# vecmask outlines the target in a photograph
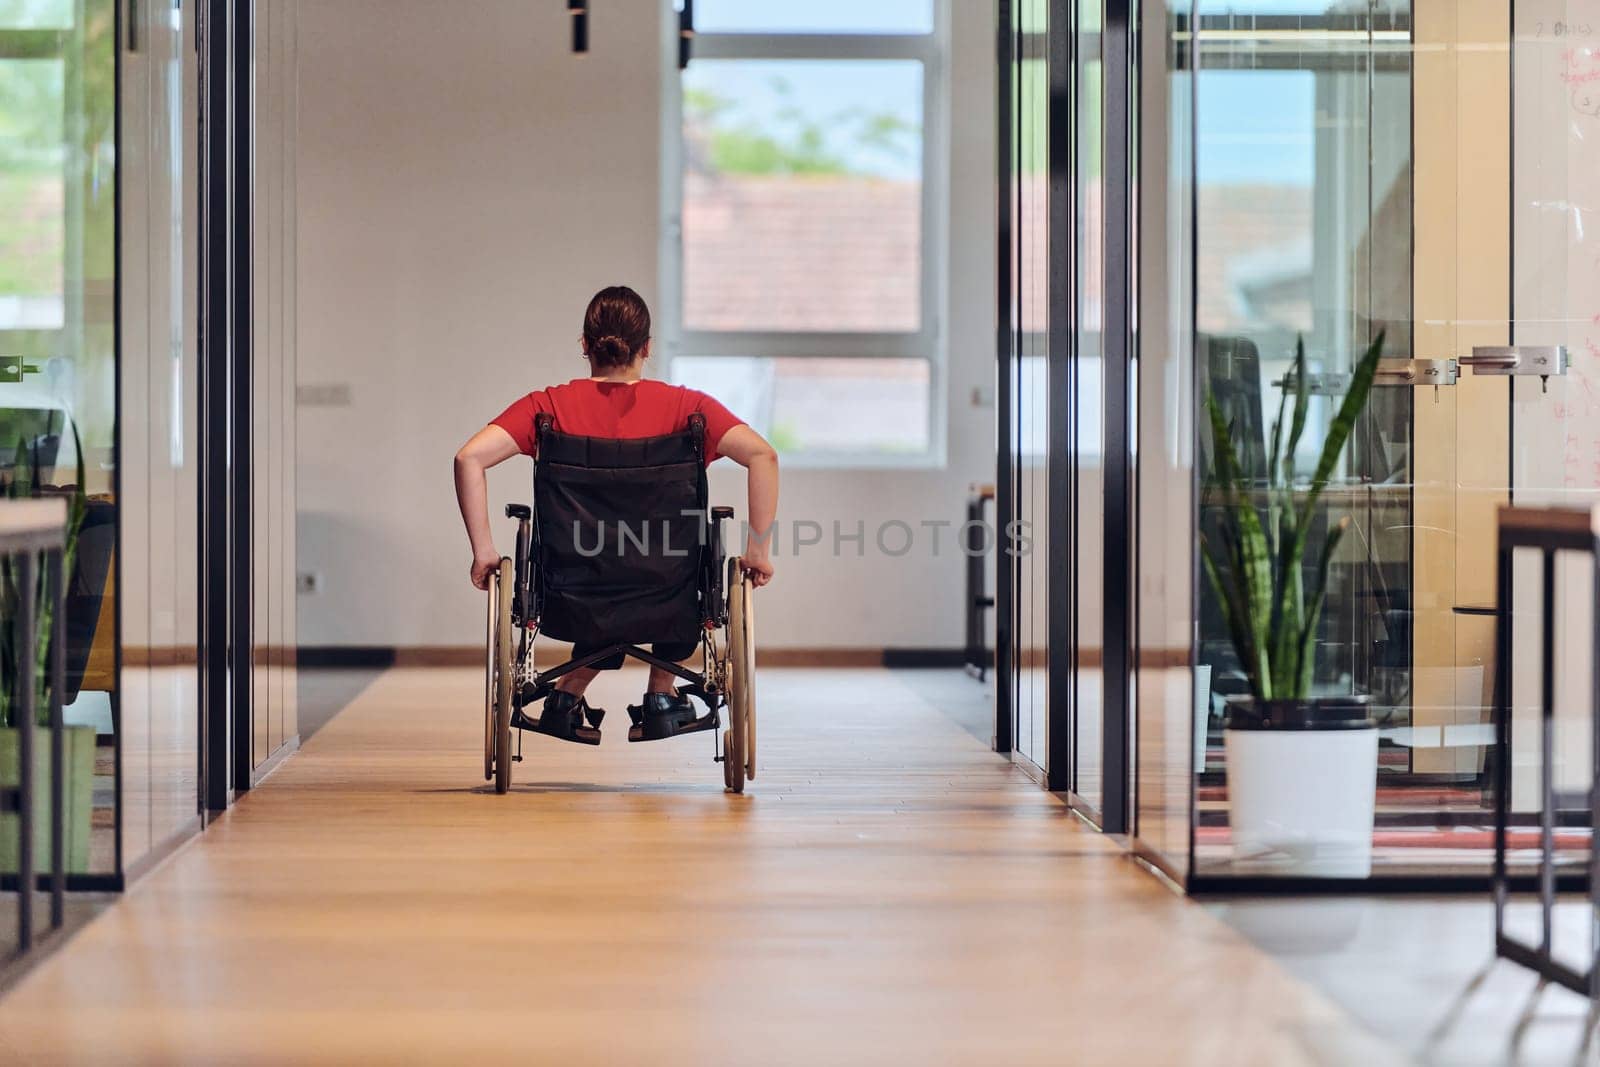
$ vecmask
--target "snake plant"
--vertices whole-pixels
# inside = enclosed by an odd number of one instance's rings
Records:
[[[1318,626],[1324,604],[1331,560],[1350,522],[1347,515],[1329,530],[1308,583],[1304,562],[1317,504],[1365,405],[1373,383],[1384,340],[1381,332],[1356,364],[1349,390],[1327,432],[1316,468],[1307,483],[1296,478],[1295,457],[1308,420],[1310,402],[1304,340],[1297,340],[1293,374],[1285,381],[1270,439],[1265,485],[1246,476],[1236,448],[1236,427],[1229,424],[1212,389],[1206,401],[1215,456],[1209,486],[1222,510],[1215,539],[1201,532],[1202,561],[1255,701],[1305,701],[1312,684]],[[1286,427],[1285,418],[1291,384],[1295,402]]]

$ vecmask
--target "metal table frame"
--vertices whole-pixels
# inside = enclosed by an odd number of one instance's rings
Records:
[[[1591,595],[1600,606],[1600,506],[1593,510],[1502,507],[1499,511],[1494,714],[1494,857],[1492,874],[1496,955],[1530,968],[1542,978],[1600,1001],[1600,840],[1591,834],[1588,887],[1591,915],[1590,967],[1583,973],[1553,958],[1553,915],[1557,886],[1554,851],[1555,797],[1553,770],[1556,596],[1555,564],[1557,553],[1580,553],[1596,561]],[[1517,549],[1537,549],[1542,555],[1542,613],[1540,685],[1540,857],[1537,880],[1542,925],[1539,943],[1533,946],[1509,936],[1504,925],[1510,889],[1507,866],[1507,834],[1509,821],[1512,564]],[[1592,772],[1598,783],[1589,789],[1590,828],[1600,827],[1600,620],[1598,616],[1590,638],[1592,651],[1590,693]]]
[[[64,565],[67,513],[66,501],[62,497],[0,501],[0,553],[14,560],[21,601],[19,607],[19,656],[24,665],[20,699],[15,712],[18,725],[18,783],[0,787],[0,812],[14,813],[18,816],[17,925],[17,956],[27,953],[35,942],[34,897],[38,884],[34,852],[35,796],[35,736],[37,681],[38,578],[42,561],[44,576],[43,598],[51,605],[49,660],[48,728],[50,751],[50,930],[60,930],[64,921],[65,871],[64,732],[62,702],[65,673],[65,632]]]

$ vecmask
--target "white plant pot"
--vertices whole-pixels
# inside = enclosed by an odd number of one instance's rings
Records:
[[[1370,876],[1378,743],[1376,727],[1339,729],[1228,729],[1225,735],[1230,824],[1235,869],[1263,874],[1335,878],[1365,878]]]

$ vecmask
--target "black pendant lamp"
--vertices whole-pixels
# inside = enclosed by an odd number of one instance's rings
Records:
[[[572,52],[577,53],[588,53],[588,5],[587,0],[567,0],[567,7],[572,23]]]
[[[694,34],[693,15],[693,0],[681,0],[679,15],[678,64],[680,70],[686,69],[690,59]]]

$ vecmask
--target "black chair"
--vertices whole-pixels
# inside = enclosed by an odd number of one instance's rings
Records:
[[[533,506],[509,505],[506,516],[518,520],[515,556],[504,558],[489,584],[485,775],[502,794],[511,786],[511,764],[521,761],[521,735],[539,728],[524,710],[544,700],[562,676],[621,655],[664,669],[684,681],[677,692],[704,704],[707,712],[673,734],[718,730],[724,709],[730,718],[715,759],[723,764],[725,788],[738,793],[754,775],[753,623],[749,585],[737,558],[726,558],[722,525],[734,517],[731,507],[710,507],[703,458],[706,425],[697,413],[682,432],[629,441],[558,434],[547,414],[538,419]],[[584,648],[584,653],[542,672],[535,668],[534,644],[540,634]],[[639,647],[646,643],[700,644],[704,668],[697,672]],[[571,739],[599,743],[600,712],[590,711],[590,729]],[[629,740],[644,740],[644,725],[636,712]]]

